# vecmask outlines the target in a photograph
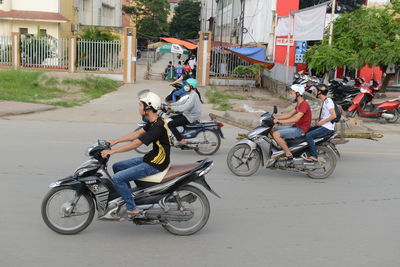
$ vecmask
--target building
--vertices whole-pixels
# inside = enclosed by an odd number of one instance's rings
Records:
[[[48,0],[37,0],[33,1],[19,0],[0,0],[0,35],[10,35],[11,32],[18,32],[22,34],[37,34],[39,28],[42,35],[49,35],[58,38],[61,31],[60,26],[66,23],[70,20],[60,12],[61,6],[60,1]]]
[[[202,0],[201,30],[209,30],[213,31],[214,42],[215,41],[241,45],[269,45],[273,39],[274,22],[276,6],[276,0],[269,1],[249,0]],[[272,54],[272,47],[270,52]]]
[[[77,20],[79,25],[84,26],[94,26],[107,27],[122,28],[122,0],[74,0],[74,8],[76,11]]]

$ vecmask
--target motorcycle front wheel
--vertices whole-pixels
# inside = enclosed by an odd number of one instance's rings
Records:
[[[41,208],[42,217],[47,226],[54,231],[61,234],[75,234],[80,232],[89,226],[93,219],[95,212],[95,206],[92,199],[89,194],[80,195],[76,190],[68,186],[63,187],[52,188],[46,195],[43,200]]]
[[[173,203],[178,205],[170,205],[175,208],[182,211],[189,211],[193,215],[189,220],[185,221],[177,221],[169,220],[161,225],[169,232],[173,234],[182,236],[191,235],[201,230],[206,224],[209,218],[210,214],[210,205],[207,197],[201,190],[196,187],[189,185],[187,185],[182,187],[177,190],[175,195],[172,195],[167,199],[166,203]]]
[[[228,154],[227,159],[227,163],[228,167],[235,175],[240,176],[249,176],[255,173],[259,168],[261,161],[260,151],[256,150],[251,151],[251,148],[246,144],[238,144],[231,149]]]
[[[136,152],[140,154],[145,154],[149,153],[152,149],[152,146],[148,145],[150,146],[147,146],[143,144],[134,150],[136,151]],[[139,127],[134,130],[136,131],[140,129],[142,128],[140,127]]]
[[[317,147],[318,153],[318,161],[322,166],[322,168],[317,169],[310,171],[307,172],[307,174],[310,178],[317,179],[324,179],[331,175],[333,172],[336,166],[337,158],[336,154],[329,148],[325,146],[319,146]]]
[[[195,138],[193,139],[189,139],[190,142],[197,142],[199,143],[195,149],[194,149],[198,154],[203,155],[212,155],[217,152],[221,144],[221,140],[219,135],[215,132],[210,130],[205,130],[200,132],[199,132]]]

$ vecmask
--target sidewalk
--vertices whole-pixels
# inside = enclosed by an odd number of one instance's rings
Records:
[[[71,108],[66,108],[27,103],[2,101],[0,104],[0,119],[36,120],[43,121],[57,121],[80,122],[108,123],[123,124],[133,124],[139,122],[140,120],[137,110],[137,93],[145,89],[149,89],[158,94],[162,99],[166,97],[172,89],[168,81],[164,81],[159,77],[154,76],[149,80],[144,80],[144,76],[146,68],[146,64],[138,64],[137,73],[137,84],[125,84],[116,91],[105,95],[100,98],[95,99],[84,105]],[[155,64],[153,64],[153,72],[161,72],[172,58],[170,54],[166,54]],[[202,120],[210,120],[208,114],[212,112],[223,116],[223,112],[213,111],[211,104],[203,104]],[[200,89],[203,95],[205,89]],[[183,56],[182,62],[186,58]]]
[[[139,64],[137,70],[137,83],[132,85],[127,84],[121,87],[116,91],[94,100],[84,105],[71,108],[66,108],[27,103],[4,101],[0,101],[0,119],[36,120],[43,121],[58,121],[104,123],[127,124],[134,124],[141,120],[137,111],[137,93],[142,90],[149,89],[160,95],[161,99],[169,94],[172,89],[168,81],[163,81],[160,77],[152,76],[150,80],[144,80],[144,76],[146,68],[146,64]],[[257,126],[259,123],[259,118],[262,112],[249,112],[249,110],[260,111],[259,110],[272,112],[274,105],[277,105],[279,113],[284,112],[291,108],[290,104],[285,100],[273,96],[263,90],[254,88],[254,92],[246,92],[254,96],[258,96],[268,99],[264,101],[254,100],[233,100],[236,104],[233,111],[221,111],[213,110],[213,104],[203,104],[202,120],[210,120],[208,114],[212,113],[232,119],[247,125]],[[377,132],[400,134],[400,121],[395,124],[383,123],[375,119],[363,119],[364,125]],[[172,58],[171,54],[166,54],[151,68],[154,73],[161,72]],[[387,98],[390,99],[400,96],[400,92],[387,92]],[[205,100],[204,95],[206,88],[199,88]],[[376,102],[382,102],[387,99],[377,99]],[[180,60],[184,61],[185,56]],[[244,108],[244,104],[248,105]]]

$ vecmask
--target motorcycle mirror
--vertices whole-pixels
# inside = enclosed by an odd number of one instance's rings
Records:
[[[273,112],[273,114],[277,114],[278,110],[276,105],[274,105]]]

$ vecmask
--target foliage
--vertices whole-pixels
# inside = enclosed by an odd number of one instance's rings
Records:
[[[144,39],[148,39],[159,40],[159,37],[168,35],[168,25],[167,20],[169,12],[169,4],[167,0],[130,0],[130,6],[123,6],[123,11],[131,16],[132,20],[136,24],[139,42],[139,46],[142,45]]]
[[[182,0],[175,9],[175,13],[170,26],[170,35],[182,39],[194,39],[198,38],[198,33],[200,30],[200,21],[201,3],[199,2],[188,0]]]
[[[82,32],[80,33],[79,38],[85,40],[107,41],[114,41],[119,40],[119,37],[115,35],[108,31],[100,29],[101,28],[91,27],[87,27],[89,28],[84,28]]]
[[[261,70],[262,72],[263,68],[261,64],[251,64],[253,65],[243,66],[245,65],[240,65],[234,68],[233,72],[239,75],[247,75],[251,74],[254,75],[258,75]]]
[[[370,7],[371,8],[363,7],[353,12],[342,15],[335,20],[333,24],[333,41],[331,46],[328,45],[328,29],[322,42],[310,48],[306,53],[306,62],[312,68],[321,73],[326,72],[337,67],[348,66],[354,68],[360,68],[366,65],[373,66],[380,66],[382,71],[386,71],[388,65],[394,64],[398,71],[400,67],[400,1],[396,0],[391,3],[384,6]]]

